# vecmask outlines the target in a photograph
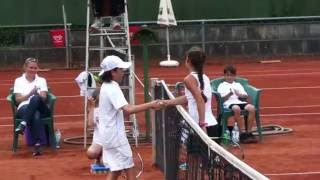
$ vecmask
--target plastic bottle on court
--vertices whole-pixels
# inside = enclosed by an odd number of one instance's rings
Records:
[[[237,123],[236,121],[232,130],[232,142],[239,144],[239,140],[240,132],[239,128],[237,124]]]
[[[60,130],[58,128],[55,132],[56,147],[56,148],[60,148],[61,134]]]
[[[223,140],[222,140],[224,145],[229,145],[230,139],[230,133],[229,129],[226,129],[226,130],[223,135]]]

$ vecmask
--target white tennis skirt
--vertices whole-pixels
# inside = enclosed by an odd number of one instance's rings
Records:
[[[132,168],[134,165],[133,161],[131,148],[129,144],[126,144],[121,146],[113,148],[103,148],[103,163],[108,165],[110,167],[110,171],[116,171]]]

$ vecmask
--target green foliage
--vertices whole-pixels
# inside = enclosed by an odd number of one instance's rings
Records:
[[[140,40],[143,43],[149,43],[154,41],[158,41],[158,37],[156,35],[153,31],[153,30],[150,29],[145,27],[140,28],[133,36],[133,40],[134,39]]]
[[[5,47],[11,47],[24,46],[25,40],[25,36],[29,33],[33,31],[46,31],[57,28],[63,28],[63,26],[43,26],[39,27],[33,26],[35,27],[29,26],[31,27],[8,27],[0,28],[0,47],[4,48]],[[85,30],[85,26],[83,25],[73,25],[69,28],[71,28],[74,30]]]
[[[17,46],[21,45],[23,44],[24,36],[24,31],[23,29],[15,28],[1,28],[0,31],[0,47]]]

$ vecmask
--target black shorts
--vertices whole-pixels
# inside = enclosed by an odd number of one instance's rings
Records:
[[[234,105],[238,105],[242,111],[243,109],[244,111],[245,106],[249,104],[247,103],[243,103],[245,104],[232,104],[229,106],[229,110],[230,108],[231,110]]]
[[[206,127],[207,133],[208,136],[211,137],[219,137],[221,133],[221,130],[219,125],[218,124],[213,126],[208,126]],[[220,144],[220,140],[218,139],[213,139],[216,143]]]
[[[194,132],[190,132],[188,135],[186,146],[187,146],[187,152],[190,153],[198,153],[202,152],[201,148],[203,143],[201,138]],[[206,127],[208,137],[219,137],[220,133],[221,133],[220,126],[218,125],[213,125],[215,126],[210,126]],[[213,139],[216,143],[220,144],[220,139]]]

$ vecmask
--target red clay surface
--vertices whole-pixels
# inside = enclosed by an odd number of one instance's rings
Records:
[[[320,142],[319,138],[320,121],[319,117],[320,111],[320,97],[318,93],[320,89],[320,61],[313,61],[306,59],[300,59],[271,64],[247,63],[237,63],[238,75],[248,78],[251,84],[262,89],[261,108],[261,120],[263,125],[275,124],[294,129],[292,133],[280,135],[271,135],[265,136],[260,144],[243,145],[245,153],[245,162],[271,179],[320,179]],[[36,180],[46,179],[50,180],[91,179],[105,179],[105,175],[96,175],[90,174],[89,167],[92,161],[88,160],[85,155],[85,151],[81,145],[62,144],[61,149],[55,152],[48,148],[44,148],[44,155],[36,158],[31,156],[31,149],[25,145],[24,138],[20,136],[19,147],[16,153],[11,153],[12,137],[12,117],[8,102],[4,99],[8,93],[8,89],[12,86],[14,78],[20,75],[22,71],[1,71],[0,76],[0,112],[0,132],[1,136],[0,143],[0,180],[14,179],[19,180],[31,179]],[[53,92],[58,98],[56,105],[55,118],[55,128],[61,130],[63,138],[78,136],[83,134],[83,98],[79,96],[79,90],[73,79],[83,70],[52,70],[48,72],[40,72],[42,76],[46,77]],[[138,149],[144,161],[145,169],[140,179],[152,180],[163,179],[163,173],[152,165],[152,144],[140,144]],[[156,77],[164,80],[168,83],[174,83],[182,80],[187,73],[183,65],[177,68],[165,68],[154,65],[150,69],[150,77]],[[208,63],[204,70],[211,79],[222,75],[223,64]],[[143,89],[136,81],[136,101],[140,104],[143,100]],[[144,130],[144,113],[139,113],[137,117],[141,129]],[[143,73],[141,65],[137,65],[136,74],[141,78]]]

